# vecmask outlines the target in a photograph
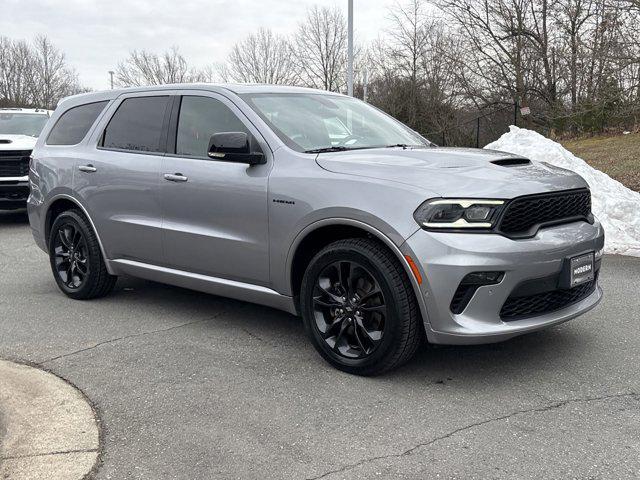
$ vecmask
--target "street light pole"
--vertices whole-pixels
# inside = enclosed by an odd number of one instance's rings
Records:
[[[112,90],[114,87],[114,82],[113,77],[115,72],[113,71],[109,71],[110,79],[110,85]]]
[[[348,92],[347,92],[349,96],[353,96],[353,0],[348,0],[348,70],[347,74],[348,74],[347,84]]]
[[[363,74],[363,101],[367,103],[368,89],[368,71],[365,67]]]

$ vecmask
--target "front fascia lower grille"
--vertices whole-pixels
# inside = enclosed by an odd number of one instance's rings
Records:
[[[506,322],[524,319],[541,315],[565,308],[584,299],[593,293],[596,287],[598,274],[593,280],[570,289],[556,289],[549,291],[523,296],[510,296],[505,302],[500,312],[501,319]]]

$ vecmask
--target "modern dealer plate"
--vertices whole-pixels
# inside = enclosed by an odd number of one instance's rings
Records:
[[[589,252],[591,253],[571,258],[570,261],[570,285],[573,287],[594,280],[594,252]]]

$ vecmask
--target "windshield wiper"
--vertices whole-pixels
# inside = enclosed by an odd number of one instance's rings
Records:
[[[304,153],[317,153],[336,152],[356,149],[357,148],[352,148],[345,146],[332,146],[330,147],[326,147],[307,150],[304,151]]]
[[[405,149],[409,148],[410,146],[411,145],[400,143],[397,144],[387,145],[383,148],[392,148],[399,147]]]
[[[404,149],[413,148],[420,148],[420,145],[413,145],[403,144],[399,143],[401,144],[397,144],[382,146],[365,146],[349,147],[344,145],[327,147],[313,149],[309,150],[305,150],[304,153],[320,153],[335,152],[357,150],[361,150],[383,148],[392,148],[399,147]]]
[[[398,144],[387,145],[383,148],[393,148],[414,149],[419,149],[427,147],[434,147],[438,145],[436,145],[430,142],[428,145],[412,145],[400,143]]]

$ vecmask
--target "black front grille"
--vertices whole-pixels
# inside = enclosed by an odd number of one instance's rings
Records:
[[[23,186],[2,186],[0,183],[0,201],[22,201],[27,199],[29,195],[29,187]]]
[[[586,298],[595,290],[597,279],[597,274],[595,279],[591,281],[570,289],[558,289],[526,296],[511,296],[507,299],[502,308],[500,314],[501,318],[504,322],[518,320],[559,310]]]
[[[540,226],[563,223],[582,219],[591,220],[591,197],[589,189],[580,189],[547,194],[535,195],[517,198],[507,205],[498,226],[498,230],[508,236],[519,237],[534,236]]]
[[[0,151],[0,177],[23,177],[28,175],[29,167],[29,159],[30,151]]]

